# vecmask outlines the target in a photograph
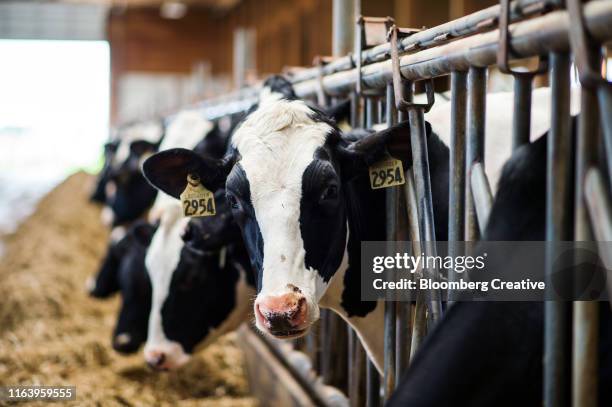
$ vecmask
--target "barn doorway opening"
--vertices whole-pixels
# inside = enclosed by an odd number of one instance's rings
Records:
[[[108,136],[109,128],[110,52],[107,41],[0,40],[0,53],[2,60],[0,67],[0,235],[11,231],[17,223],[32,211],[37,200],[46,192],[71,173],[81,169],[95,171],[100,164],[101,148]]]

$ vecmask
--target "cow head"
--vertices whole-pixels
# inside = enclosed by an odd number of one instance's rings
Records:
[[[234,329],[248,318],[248,312],[254,290],[247,280],[246,262],[240,260],[234,248],[225,248],[227,244],[240,238],[240,232],[231,215],[229,205],[223,201],[224,190],[217,193],[217,215],[213,217],[195,218],[191,220],[182,217],[180,206],[173,206],[164,211],[159,229],[156,233],[146,259],[153,286],[154,297],[149,326],[149,338],[145,347],[145,359],[150,366],[158,370],[176,369],[189,361],[191,353],[197,348],[205,346],[217,337]]]
[[[118,225],[132,221],[142,216],[155,200],[156,192],[145,180],[141,171],[141,165],[143,161],[157,150],[163,135],[163,126],[159,123],[153,122],[132,126],[120,133],[120,140],[108,171],[105,191],[107,204],[112,212],[112,225]]]
[[[145,222],[136,222],[125,235],[116,241],[112,241],[109,247],[108,253],[99,272],[90,288],[90,295],[99,298],[105,298],[117,291],[121,292],[122,301],[113,335],[112,345],[115,350],[121,353],[134,353],[146,339],[149,312],[151,307],[151,286],[144,265],[145,254],[155,227]]]
[[[367,179],[367,164],[381,157],[386,148],[396,157],[408,160],[409,151],[396,141],[408,137],[408,126],[404,123],[379,133],[364,132],[345,139],[328,117],[298,100],[281,99],[264,103],[251,113],[235,132],[232,141],[235,151],[223,159],[217,160],[186,150],[171,150],[155,154],[144,163],[143,169],[150,183],[177,198],[185,187],[188,173],[197,173],[209,189],[217,189],[225,183],[234,218],[240,227],[257,279],[257,294],[254,311],[258,328],[277,337],[290,338],[304,334],[319,315],[318,304],[343,260],[347,242],[347,212],[359,197],[351,195],[351,181],[357,177]]]
[[[106,202],[106,186],[109,179],[109,175],[114,156],[118,148],[119,144],[118,140],[108,142],[104,146],[104,164],[98,175],[95,187],[90,198],[92,202],[103,204]]]

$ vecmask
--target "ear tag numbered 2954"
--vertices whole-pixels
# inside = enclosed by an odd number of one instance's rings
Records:
[[[372,165],[368,168],[371,188],[376,189],[387,188],[404,184],[405,182],[405,178],[402,161],[389,156]]]
[[[214,194],[202,185],[198,176],[193,174],[188,174],[187,179],[187,186],[180,196],[183,212],[185,217],[198,217],[215,215],[216,211],[215,209]]]

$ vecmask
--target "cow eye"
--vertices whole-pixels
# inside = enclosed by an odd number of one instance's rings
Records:
[[[237,198],[232,194],[227,194],[227,197],[229,202],[232,209],[240,209],[240,204]]]
[[[181,235],[181,237],[184,242],[188,242],[192,240],[193,240],[195,233],[194,228],[192,224],[188,223],[184,229]]]
[[[320,200],[321,202],[333,200],[337,198],[338,196],[338,189],[337,185],[330,185],[325,189],[321,195]]]

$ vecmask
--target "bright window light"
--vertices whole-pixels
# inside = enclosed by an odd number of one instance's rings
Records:
[[[0,219],[13,216],[2,209],[9,210],[26,198],[36,199],[54,185],[72,172],[79,169],[95,169],[99,163],[102,145],[108,137],[110,70],[109,43],[101,41],[56,41],[0,40],[0,54],[2,58],[0,65]],[[0,234],[3,226],[0,221]]]

